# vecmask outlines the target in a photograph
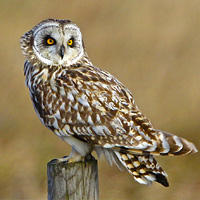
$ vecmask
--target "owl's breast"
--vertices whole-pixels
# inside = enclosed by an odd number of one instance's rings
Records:
[[[102,72],[91,70],[81,67],[79,68],[75,67],[70,69],[60,70],[43,69],[39,72],[32,76],[29,87],[33,103],[36,111],[40,119],[44,125],[54,131],[58,136],[77,135],[85,138],[88,135],[107,135],[124,134],[128,133],[133,125],[130,124],[131,118],[130,112],[132,105],[132,98],[126,90],[112,77]]]
[[[35,110],[42,123],[47,127],[54,131],[58,131],[62,133],[62,131],[66,124],[69,125],[73,125],[82,126],[86,123],[85,119],[88,119],[88,116],[92,116],[92,109],[89,102],[88,95],[91,95],[86,90],[82,84],[76,81],[73,77],[68,77],[65,73],[65,77],[57,72],[50,75],[43,71],[43,73],[36,75],[32,77],[31,85],[28,85],[30,90],[31,97],[34,105]],[[73,131],[68,134],[73,134]]]

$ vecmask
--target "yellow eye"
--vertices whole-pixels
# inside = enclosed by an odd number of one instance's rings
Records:
[[[48,38],[46,42],[47,42],[48,45],[52,45],[55,44],[55,40],[52,38]]]
[[[73,45],[73,39],[69,39],[67,43],[70,47],[71,46]]]

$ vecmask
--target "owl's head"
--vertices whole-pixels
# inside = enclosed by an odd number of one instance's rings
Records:
[[[28,32],[23,35],[21,39],[21,46],[23,53],[29,61],[39,61],[44,64],[51,65],[62,65],[69,66],[76,63],[80,60],[87,55],[84,48],[82,37],[80,30],[77,25],[68,20],[47,19],[41,22]]]

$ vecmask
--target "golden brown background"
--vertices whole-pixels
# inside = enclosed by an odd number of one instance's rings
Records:
[[[151,120],[155,127],[172,132],[193,141],[199,150],[200,142],[199,132],[200,126],[200,1],[196,0],[148,0],[126,0],[99,0],[33,0],[20,1],[14,0],[0,0],[0,17],[1,21],[0,36],[0,82],[0,170],[0,199],[46,199],[47,192],[46,169],[46,163],[54,158],[61,157],[70,153],[69,145],[62,141],[42,125],[34,112],[27,88],[24,83],[23,68],[24,58],[21,53],[19,41],[21,36],[42,20],[48,18],[69,19],[76,23],[81,29],[87,50],[92,62],[97,66],[110,72],[115,76],[131,90],[139,107]],[[101,200],[107,199],[116,200],[120,199],[133,200],[161,200],[200,200],[200,158],[198,153],[190,156],[180,157],[158,157],[159,162],[167,172],[169,176],[170,188],[165,188],[156,182],[150,187],[137,184],[128,173],[122,173],[115,167],[110,167],[104,158],[99,163],[100,195]]]

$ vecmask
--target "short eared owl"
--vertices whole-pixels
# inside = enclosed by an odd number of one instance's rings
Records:
[[[24,71],[26,79],[26,84],[29,89],[31,98],[36,112],[42,123],[59,137],[68,143],[72,146],[72,152],[68,158],[58,159],[59,162],[67,160],[71,162],[79,161],[89,156],[94,149],[98,155],[103,153],[107,158],[110,163],[114,162],[119,168],[126,168],[136,181],[142,184],[150,185],[154,180],[165,186],[168,186],[167,176],[165,172],[153,157],[157,155],[181,155],[194,153],[198,151],[193,144],[182,138],[172,134],[153,128],[152,124],[138,108],[131,93],[125,86],[109,73],[94,66],[91,62],[86,52],[80,30],[75,24],[68,20],[47,19],[41,22],[28,32],[23,35],[21,39],[21,47],[26,59],[24,66]]]

